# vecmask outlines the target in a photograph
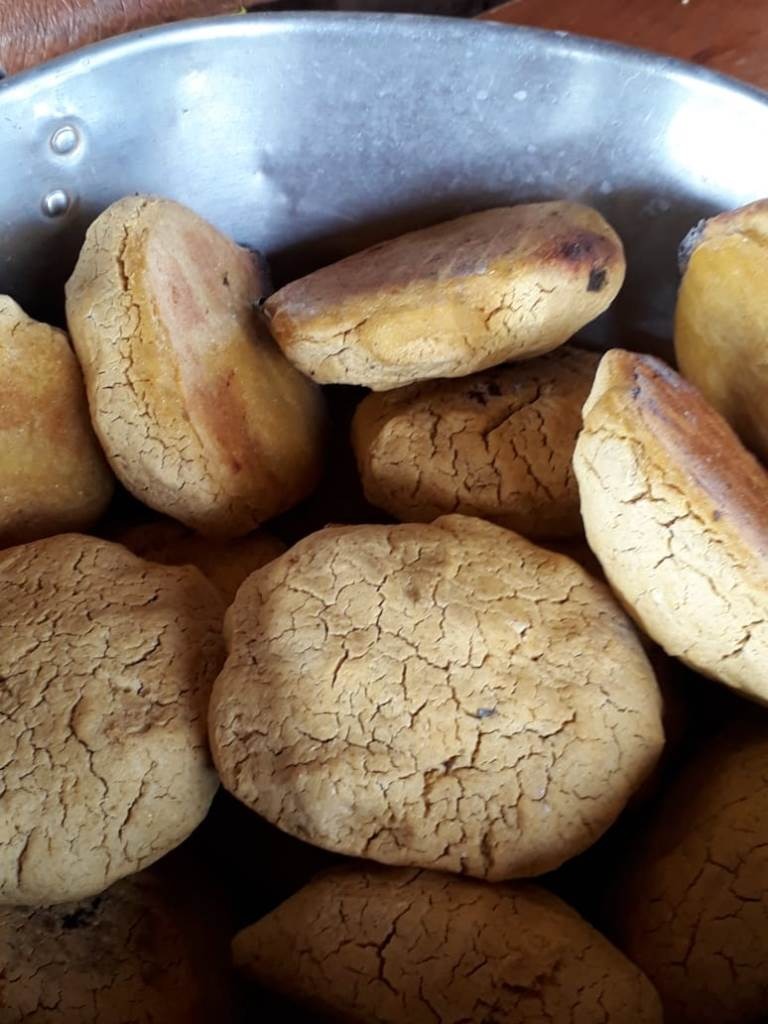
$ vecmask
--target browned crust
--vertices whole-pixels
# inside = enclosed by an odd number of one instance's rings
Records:
[[[591,413],[600,404],[600,420],[609,415],[613,426],[643,445],[671,481],[693,497],[697,513],[745,552],[747,557],[768,557],[768,476],[758,461],[744,447],[728,423],[704,400],[699,391],[657,358],[614,348],[603,357],[591,395],[584,407],[584,424],[587,431],[597,419]]]

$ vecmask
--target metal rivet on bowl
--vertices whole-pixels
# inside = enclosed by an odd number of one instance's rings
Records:
[[[52,150],[59,155],[67,155],[73,152],[77,147],[79,143],[79,134],[76,128],[71,125],[64,125],[55,131],[51,138],[50,143]]]
[[[42,201],[42,210],[45,215],[52,218],[58,217],[66,213],[70,206],[70,198],[64,190],[60,189],[54,189],[45,196]]]

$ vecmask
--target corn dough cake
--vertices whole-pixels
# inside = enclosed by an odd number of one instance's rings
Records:
[[[653,672],[630,623],[605,587],[569,559],[537,547],[512,532],[470,517],[448,516],[433,523],[327,529],[309,536],[245,581],[227,615],[228,660],[214,687],[210,710],[210,743],[223,784],[239,799],[286,832],[327,849],[396,865],[425,866],[494,880],[543,874],[588,847],[608,828],[653,767],[662,748],[661,703]]]
[[[266,301],[264,310],[276,340],[293,364],[320,383],[358,384],[380,391],[432,378],[460,377],[514,359],[528,358],[556,348],[611,305],[624,280],[625,264],[621,240],[597,211],[576,203],[557,201],[485,210],[407,234],[365,250],[283,287]]]

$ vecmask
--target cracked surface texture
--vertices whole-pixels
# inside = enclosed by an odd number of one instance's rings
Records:
[[[223,606],[214,589],[195,569],[164,567],[141,561],[118,545],[71,533],[10,549],[0,554],[0,903],[25,905],[62,902],[99,893],[114,881],[155,861],[181,842],[203,819],[218,785],[206,744],[205,717],[211,683],[221,663],[220,628]]]
[[[361,402],[353,419],[352,439],[367,500],[403,521],[429,522],[440,515],[455,512],[489,519],[532,538],[567,537],[582,534],[578,490],[571,463],[577,434],[581,428],[581,408],[588,395],[599,360],[597,354],[566,346],[548,355],[516,365],[491,369],[467,378],[420,383],[381,394],[372,393]]]
[[[227,540],[219,540],[198,535],[172,520],[160,520],[134,526],[121,532],[114,538],[139,557],[166,565],[195,565],[216,588],[227,606],[232,602],[239,587],[249,574],[285,552],[285,546],[282,541],[263,531],[257,531],[244,537]]]
[[[662,1024],[658,995],[640,971],[568,906],[546,891],[530,884],[490,886],[429,872],[344,866],[319,877],[264,918],[237,935],[232,946],[236,966],[261,983],[348,1024],[512,1024]]]
[[[384,390],[431,378],[459,377],[514,359],[527,358],[556,348],[610,305],[623,282],[625,266],[621,241],[607,222],[594,209],[574,203],[552,202],[491,209],[409,233],[363,251],[285,286],[264,304],[274,335],[284,352],[302,370],[320,383],[348,383]]]
[[[0,517],[0,545],[14,544],[67,530],[88,528],[99,519],[113,494],[113,478],[91,428],[81,371],[64,332],[30,319],[12,299],[0,295]]]
[[[584,411],[584,427],[575,449],[574,468],[580,488],[582,514],[589,544],[598,557],[611,584],[646,632],[668,652],[705,674],[759,700],[768,702],[768,518],[768,474],[744,448],[728,424],[706,403],[697,390],[656,358],[613,349],[603,357]]]
[[[679,293],[675,319],[675,350],[680,371],[699,388],[707,399],[730,422],[746,443],[764,459],[768,459],[768,311],[768,200],[761,200],[739,209],[713,217],[694,231],[687,254],[688,260]]]
[[[450,515],[430,524],[329,528],[306,538],[244,583],[227,615],[229,658],[215,685],[210,707],[210,742],[223,783],[237,797],[287,832],[326,848],[388,863],[432,867],[492,879],[535,875],[552,869],[590,845],[608,828],[655,763],[663,743],[658,686],[632,627],[605,587],[568,559],[539,548],[513,533],[478,519]]]
[[[210,1012],[218,1002],[207,990],[215,987],[214,956],[199,957],[192,933],[203,931],[202,924],[177,898],[169,896],[168,879],[144,872],[114,884],[106,893],[84,901],[37,908],[0,907],[0,1024],[210,1024],[215,1018]],[[196,942],[210,947],[214,939],[208,929]]]
[[[145,197],[129,197],[110,206],[90,227],[75,270],[67,286],[67,315],[73,341],[82,364],[94,426],[115,473],[137,499],[205,534],[238,537],[297,502],[313,489],[321,472],[324,436],[324,404],[319,390],[289,364],[255,317],[253,306],[267,288],[251,254],[235,245],[191,211],[171,201]]]
[[[662,997],[668,1024],[762,1024],[768,1016],[768,738],[762,721],[753,726],[736,726],[684,767],[681,777],[667,790],[662,807],[647,829],[624,885],[619,925],[625,950],[653,979]]]

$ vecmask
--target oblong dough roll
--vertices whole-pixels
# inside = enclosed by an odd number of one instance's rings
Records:
[[[515,365],[495,368],[458,380],[431,381],[365,397],[355,412],[351,436],[367,500],[403,521],[428,521],[452,512],[483,517],[531,538],[573,537],[582,533],[578,489],[571,465],[576,438],[581,426],[581,407],[587,398],[599,360],[598,354],[566,346],[550,354]]]
[[[223,784],[242,801],[288,833],[328,849],[393,864],[432,867],[494,880],[543,874],[590,846],[612,823],[655,764],[663,744],[660,697],[655,678],[632,626],[604,587],[573,562],[480,519],[449,515],[429,524],[331,528],[309,536],[244,582],[227,616],[228,660],[214,687],[210,708],[210,742]]]
[[[81,370],[64,332],[33,320],[8,296],[0,297],[0,545],[14,544],[69,530],[85,529],[93,525],[106,509],[114,490],[114,480],[91,427]]]
[[[598,557],[610,583],[644,630],[668,652],[699,671],[765,703],[768,699],[768,474],[745,449],[727,423],[707,404],[697,390],[656,358],[614,349],[603,356],[584,414],[584,427],[576,446],[573,463],[580,489],[582,515],[590,547]]]
[[[288,363],[257,321],[253,307],[267,286],[250,253],[235,245],[189,209],[168,200],[131,196],[112,205],[90,226],[75,270],[67,285],[67,315],[72,337],[83,367],[93,423],[112,466],[121,481],[139,500],[205,534],[231,536],[248,533],[262,521],[293,505],[313,489],[322,468],[324,409],[320,391]]]
[[[351,866],[341,867],[321,875],[264,918],[237,934],[232,945],[235,963],[246,975],[333,1019],[358,1024],[460,1024],[487,1020],[539,1024],[609,1021],[613,1024],[662,1024],[658,995],[643,974],[572,909],[544,889],[528,884],[490,886],[424,871]]]
[[[658,987],[668,1021],[678,1024],[742,1024],[765,1021],[768,1010],[768,741],[764,722],[734,726],[683,768],[682,773],[666,792],[660,811],[647,823],[634,848],[631,868],[620,876],[617,929],[624,949]]]
[[[582,205],[563,201],[496,208],[472,214],[387,241],[306,276],[276,292],[264,305],[273,333],[284,352],[303,371],[321,383],[349,383],[384,390],[430,378],[462,376],[510,360],[530,357],[556,348],[610,305],[624,280],[625,264],[621,240],[597,211]]]

